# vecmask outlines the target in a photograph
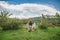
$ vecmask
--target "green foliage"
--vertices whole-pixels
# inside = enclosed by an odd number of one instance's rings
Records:
[[[3,29],[3,30],[14,29],[19,29],[20,23],[16,20],[8,20],[1,22],[1,24],[0,24]]]
[[[12,14],[6,11],[1,11],[0,14],[0,19],[8,18],[8,17],[12,15]]]
[[[1,33],[0,31],[0,40],[60,40],[60,27],[55,26],[57,27],[53,27],[52,24],[50,28],[49,25],[50,27],[50,23],[54,22],[52,23],[56,22],[60,22],[58,21],[55,21],[55,20],[55,19],[56,18],[50,18],[48,17],[49,20],[48,21],[42,13],[41,22],[41,24],[39,21],[40,24],[37,23],[38,28],[37,29],[36,31],[32,32],[27,32],[26,27],[26,25],[24,24],[26,24],[28,20],[26,19],[27,20],[24,19],[20,20],[15,18],[11,19],[13,18],[8,18],[7,14],[10,14],[8,13],[5,14],[5,12],[1,12],[0,19],[0,29]],[[22,29],[20,30],[12,30],[14,29]],[[60,19],[58,17],[57,15],[57,17],[58,19],[57,18],[56,20],[58,20]],[[4,30],[9,30],[7,31],[1,31],[3,29]],[[40,30],[42,29],[46,29],[48,30]],[[4,15],[6,16],[3,16]],[[39,28],[41,29],[38,29]],[[47,29],[47,28],[48,28],[49,29]]]
[[[60,26],[60,17],[59,13],[56,13],[55,16],[55,24],[56,26]]]
[[[28,19],[21,19],[20,22],[22,24],[26,24],[28,21]]]
[[[15,19],[13,19],[7,18],[11,15],[13,15],[5,11],[1,11],[0,16],[0,26],[1,26],[3,30],[15,29],[19,29],[20,24],[19,20]]]
[[[0,25],[0,30],[1,32],[2,28]]]
[[[56,12],[55,17],[58,18],[60,17],[59,13]]]
[[[38,28],[43,29],[47,29],[48,28],[46,24],[40,24],[39,23]]]
[[[43,29],[47,29],[46,20],[44,15],[42,13],[41,22],[38,26],[39,28]]]

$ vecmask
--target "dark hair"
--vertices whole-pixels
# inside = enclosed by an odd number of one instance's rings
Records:
[[[28,23],[29,25],[33,25],[31,24],[35,23],[31,20],[29,20]]]

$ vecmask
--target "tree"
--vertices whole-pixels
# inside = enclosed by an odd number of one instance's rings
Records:
[[[9,22],[8,17],[12,15],[13,14],[9,14],[11,13],[5,11],[1,11],[0,14],[0,25],[3,29],[7,26]]]
[[[0,14],[0,23],[1,21],[5,21],[9,18],[8,17],[12,15],[11,13],[5,11],[1,11]]]
[[[60,17],[59,13],[56,12],[55,17],[55,21],[56,25],[59,24],[60,24]]]
[[[56,11],[55,17],[58,17],[56,18],[60,17],[59,13],[57,12]]]
[[[1,11],[0,14],[0,18],[7,18],[13,14],[9,14],[11,13],[5,11]]]
[[[46,19],[44,15],[42,14],[41,20],[41,24],[38,26],[42,29],[47,29],[46,23]]]
[[[45,16],[42,14],[41,21],[42,24],[45,24],[46,20]]]

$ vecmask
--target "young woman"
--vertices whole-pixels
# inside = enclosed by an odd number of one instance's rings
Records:
[[[31,32],[29,31],[32,31],[30,30],[35,31],[36,27],[35,21],[34,23],[32,20],[29,20],[27,24],[26,23],[27,31]]]

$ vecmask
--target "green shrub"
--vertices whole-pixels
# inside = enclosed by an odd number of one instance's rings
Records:
[[[3,30],[7,30],[11,29],[11,30],[15,29],[19,29],[21,24],[20,23],[18,20],[7,20],[0,23],[0,24]]]
[[[0,30],[1,32],[2,28],[0,25]]]
[[[38,27],[38,28],[43,29],[47,29],[48,28],[47,25],[43,24],[39,24]]]

